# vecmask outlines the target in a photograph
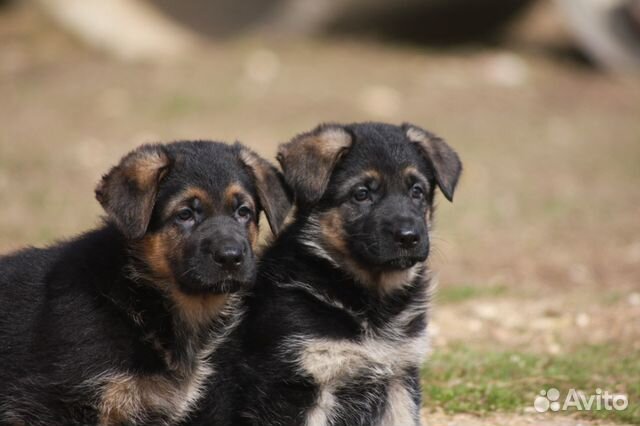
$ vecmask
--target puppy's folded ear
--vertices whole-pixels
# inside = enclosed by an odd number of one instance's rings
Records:
[[[435,178],[438,185],[445,196],[450,201],[452,201],[456,186],[462,171],[462,164],[457,153],[441,138],[423,129],[411,124],[405,123],[402,127],[408,139],[419,146],[425,157],[431,164],[435,171]]]
[[[260,203],[263,208],[273,234],[277,235],[281,230],[286,217],[291,207],[291,198],[281,173],[271,164],[249,149],[239,144],[240,150],[239,155],[241,160],[249,170],[254,178]]]
[[[107,213],[109,217],[124,234],[128,239],[137,239],[144,235],[148,227],[155,202],[160,181],[167,172],[171,161],[162,145],[144,145],[126,155],[117,166],[113,167],[102,179],[95,190],[96,198]]]
[[[339,159],[350,147],[353,141],[352,135],[342,126],[333,124],[319,126],[311,132],[302,134],[294,138],[291,142],[280,145],[277,156],[282,168],[286,182],[294,192],[296,204],[303,207],[311,205],[319,201],[327,187],[332,172]]]

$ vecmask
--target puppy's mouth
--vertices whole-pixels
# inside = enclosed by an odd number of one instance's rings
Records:
[[[209,291],[213,293],[234,293],[247,288],[251,285],[252,281],[239,280],[232,278],[228,278],[217,282],[210,287]]]
[[[380,266],[384,269],[389,270],[403,270],[408,269],[421,262],[426,260],[420,257],[410,256],[403,256],[383,261]]]
[[[357,261],[365,268],[371,268],[383,271],[399,271],[408,269],[426,260],[427,256],[412,254],[389,256],[380,256],[379,254],[363,253],[356,257]]]
[[[180,281],[180,288],[185,293],[194,295],[211,294],[217,294],[234,293],[250,287],[253,282],[253,277],[239,277],[230,274],[225,277],[214,279],[204,279],[199,276],[192,276],[188,279]]]

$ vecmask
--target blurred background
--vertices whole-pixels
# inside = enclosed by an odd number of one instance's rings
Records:
[[[440,198],[432,263],[439,276],[431,329],[433,353],[424,370],[425,418],[430,425],[640,424],[640,77],[640,2],[636,0],[402,0],[245,0],[152,0],[0,0],[0,255],[26,245],[45,245],[99,224],[101,213],[92,191],[100,176],[124,154],[140,143],[184,139],[241,140],[272,160],[277,144],[324,121],[409,121],[438,133],[460,152],[466,169],[453,205]],[[630,407],[622,412],[601,411],[536,414],[532,409],[533,399],[548,387],[581,389],[590,395],[598,388],[629,395]]]

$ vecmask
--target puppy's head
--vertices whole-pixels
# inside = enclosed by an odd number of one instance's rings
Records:
[[[299,212],[308,222],[304,233],[318,253],[335,261],[363,271],[392,272],[406,270],[427,258],[429,251],[429,229],[435,189],[439,188],[451,202],[462,167],[457,154],[440,138],[414,125],[395,126],[378,123],[343,125],[324,125],[281,146],[278,156],[287,182],[293,189]]]
[[[273,231],[277,233],[289,208],[288,196],[278,173],[271,165],[243,146],[209,142],[179,142],[166,145],[145,145],[130,153],[102,179],[96,190],[96,196],[108,215],[108,220],[115,224],[129,242],[130,249],[138,262],[136,273],[180,298],[233,292],[252,282],[255,270],[254,250],[258,240],[258,223],[260,212],[264,211]]]

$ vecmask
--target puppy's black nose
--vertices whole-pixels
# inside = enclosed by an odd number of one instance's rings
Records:
[[[223,268],[230,270],[239,268],[242,264],[244,259],[244,251],[242,247],[238,245],[226,245],[215,250],[214,255],[214,261]]]
[[[395,241],[401,248],[405,249],[409,249],[413,248],[417,245],[420,240],[420,236],[418,232],[415,228],[409,227],[401,227],[396,230],[394,236]]]

